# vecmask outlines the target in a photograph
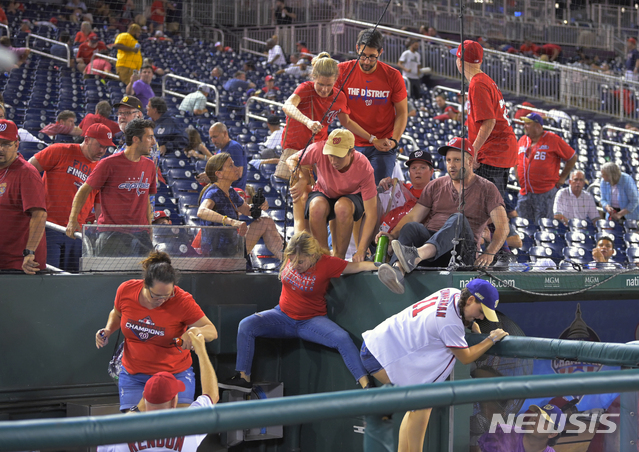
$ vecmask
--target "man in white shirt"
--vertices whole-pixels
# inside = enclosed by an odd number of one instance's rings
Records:
[[[489,282],[481,279],[473,279],[462,291],[452,288],[443,289],[412,305],[386,320],[373,329],[363,333],[363,342],[360,355],[366,370],[382,383],[404,386],[444,381],[452,371],[456,358],[464,364],[470,364],[480,357],[498,341],[509,334],[501,329],[494,329],[486,339],[470,348],[466,342],[464,327],[470,327],[473,332],[481,333],[474,320],[487,318],[490,322],[499,322],[495,310],[499,301],[499,293]],[[421,451],[430,415],[431,407],[420,410],[407,412],[400,427],[398,452]]]
[[[593,196],[583,189],[586,182],[584,173],[581,171],[574,171],[571,175],[569,181],[569,187],[563,188],[556,193],[553,206],[554,218],[566,224],[573,219],[581,219],[595,221],[602,218],[596,206]]]
[[[133,407],[130,411],[151,411],[173,409],[177,408],[178,393],[185,390],[185,384],[178,380],[171,374],[167,372],[159,372],[150,378],[145,385],[143,397],[137,407]],[[145,450],[157,452],[180,450],[186,452],[196,452],[200,444],[207,435],[203,434],[159,439],[152,439],[121,444],[98,446],[98,452],[128,452],[132,450]],[[207,353],[203,336],[189,331],[192,347],[197,355],[200,363],[200,374],[202,389],[202,395],[193,402],[189,408],[213,407],[219,399],[219,394],[217,378]]]
[[[409,97],[420,100],[421,96],[420,82],[421,56],[418,51],[420,45],[420,41],[411,37],[407,44],[407,50],[403,52],[398,61],[398,66],[401,68],[403,77],[408,78],[410,85],[409,90]]]
[[[268,65],[281,66],[285,66],[286,62],[285,56],[281,47],[277,43],[277,38],[273,37],[266,41],[266,48],[268,52]]]

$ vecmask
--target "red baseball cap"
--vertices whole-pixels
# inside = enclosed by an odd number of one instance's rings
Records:
[[[87,38],[92,41],[99,41],[99,39],[98,35],[94,33],[90,33]]]
[[[171,401],[179,393],[185,391],[185,384],[181,381],[177,380],[173,374],[166,372],[158,372],[147,381],[144,388],[143,396],[146,401],[153,404],[161,404]]]
[[[162,218],[168,218],[170,223],[170,217],[165,211],[159,210],[161,211],[154,211],[153,218],[153,222],[154,222]]]
[[[470,63],[481,63],[483,59],[483,48],[478,42],[470,40],[463,41],[464,55],[464,61]],[[461,58],[462,52],[462,45],[461,42],[457,49],[450,49],[451,54],[456,55],[457,58]]]
[[[99,123],[94,123],[88,128],[84,132],[83,136],[88,137],[95,138],[99,142],[101,146],[114,147],[115,145],[112,141],[113,135],[110,129],[106,125]]]
[[[274,77],[272,75],[268,75],[265,77],[265,81],[275,80],[274,79]]]
[[[446,145],[442,146],[437,150],[440,155],[446,156],[447,152],[452,149],[453,150],[462,151],[462,140],[464,147],[464,151],[468,153],[474,157],[475,155],[474,149],[471,143],[467,137],[463,139],[459,137],[455,137],[449,141]]]
[[[631,37],[626,41],[636,44],[637,42],[636,38],[632,37]]]
[[[17,141],[19,138],[18,131],[17,127],[13,121],[9,120],[2,119],[0,122],[0,139],[4,140],[13,141]]]

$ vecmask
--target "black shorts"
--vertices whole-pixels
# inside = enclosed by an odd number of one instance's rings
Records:
[[[305,219],[309,219],[309,207],[312,199],[319,196],[327,200],[329,204],[330,210],[327,220],[328,221],[335,219],[334,206],[339,199],[344,197],[350,199],[355,208],[353,216],[354,221],[358,221],[364,215],[364,206],[361,194],[350,194],[344,195],[339,198],[330,198],[318,191],[313,191],[308,196],[305,208]]]

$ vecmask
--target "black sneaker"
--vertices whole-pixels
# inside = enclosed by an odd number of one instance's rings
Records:
[[[225,389],[235,390],[247,393],[250,393],[252,390],[252,383],[247,381],[241,377],[239,372],[232,377],[228,379],[218,382],[218,387]]]

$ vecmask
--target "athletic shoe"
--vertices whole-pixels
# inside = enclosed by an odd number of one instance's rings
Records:
[[[232,377],[223,381],[218,382],[218,387],[225,389],[235,390],[247,393],[251,392],[253,387],[251,382],[247,382],[244,378],[242,378],[239,372]]]
[[[379,268],[378,273],[378,277],[381,282],[395,294],[403,294],[405,290],[403,280],[404,282],[404,277],[402,273],[399,269],[392,266],[390,264],[384,263]]]
[[[420,260],[418,252],[416,247],[412,246],[405,246],[401,244],[398,240],[393,240],[391,243],[394,252],[399,261],[401,266],[406,273],[410,273],[416,268],[417,264]]]

